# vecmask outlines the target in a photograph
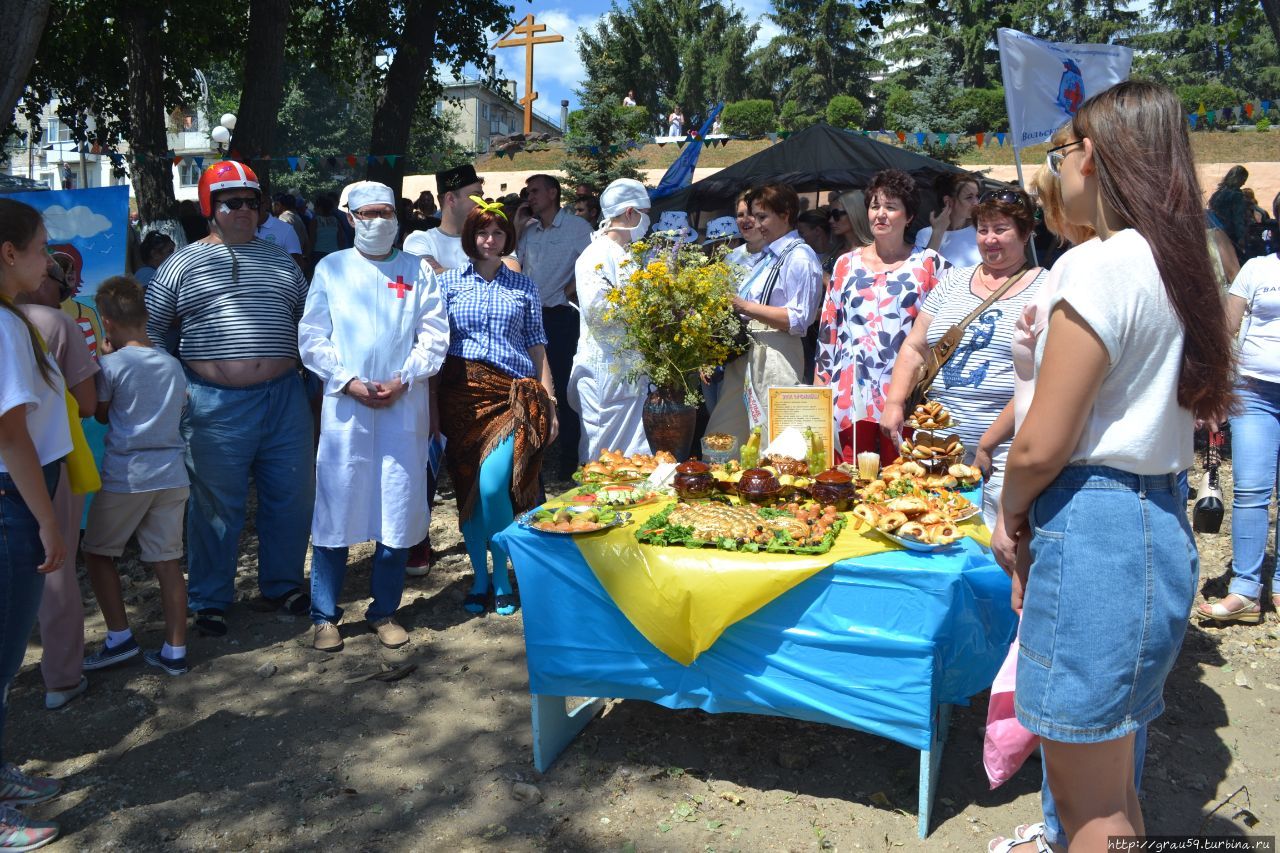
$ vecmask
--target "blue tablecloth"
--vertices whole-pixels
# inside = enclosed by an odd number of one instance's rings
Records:
[[[932,716],[938,702],[961,704],[990,685],[1015,634],[1016,618],[1009,607],[1010,583],[987,550],[967,539],[941,554],[893,551],[833,564],[732,626],[689,666],[682,666],[650,644],[619,611],[595,577],[571,537],[539,533],[513,525],[498,535],[509,553],[519,580],[531,693],[553,696],[596,696],[646,700],[672,708],[696,707],[712,713],[733,712],[769,714],[854,728],[887,737],[921,751],[929,748]]]

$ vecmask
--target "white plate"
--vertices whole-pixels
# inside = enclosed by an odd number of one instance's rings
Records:
[[[558,535],[585,535],[598,532],[629,523],[631,517],[629,512],[617,511],[614,520],[595,530],[587,531],[567,531],[545,530],[534,526],[534,517],[546,507],[540,506],[527,511],[516,518],[516,522],[521,526],[536,532]],[[597,510],[593,507],[577,506],[555,507],[553,511],[564,510],[574,515]]]
[[[945,544],[936,544],[924,543],[917,540],[901,537],[876,529],[876,531],[889,540],[910,550],[920,552],[935,552],[943,550],[958,544],[958,539],[957,542]]]

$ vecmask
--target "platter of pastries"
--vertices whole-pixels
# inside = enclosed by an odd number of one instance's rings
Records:
[[[922,430],[939,430],[949,428],[955,424],[950,413],[942,404],[935,401],[931,401],[916,406],[914,410],[906,420],[905,425],[913,429]]]
[[[626,524],[630,519],[630,514],[623,512],[618,512],[610,508],[572,507],[551,508],[539,507],[522,514],[516,520],[521,526],[547,533],[566,535],[580,535]]]
[[[660,491],[649,487],[647,483],[632,483],[587,484],[569,491],[566,495],[574,504],[619,509],[635,507],[655,502],[664,497]]]
[[[676,463],[675,457],[669,452],[661,451],[654,455],[640,454],[628,456],[619,451],[606,449],[601,451],[598,459],[587,463],[573,474],[573,479],[581,484],[604,483],[635,482],[647,479],[661,463]]]
[[[635,534],[638,541],[651,545],[695,548],[710,547],[728,551],[820,554],[829,551],[846,522],[835,506],[806,501],[771,507],[714,503],[675,503],[654,515],[639,528]]]

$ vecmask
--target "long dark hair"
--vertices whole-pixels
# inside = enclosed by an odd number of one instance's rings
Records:
[[[0,244],[11,243],[19,250],[25,250],[38,232],[42,224],[42,219],[38,211],[26,204],[10,199],[0,198]],[[37,367],[44,381],[51,387],[56,387],[54,372],[46,356],[46,348],[40,335],[25,315],[7,298],[0,296],[0,307],[13,313],[23,324],[28,332]]]
[[[1091,139],[1099,186],[1106,204],[1148,242],[1168,297],[1184,327],[1184,345],[1177,395],[1178,403],[1200,417],[1222,417],[1233,401],[1232,337],[1228,329],[1224,305],[1215,287],[1207,246],[1202,200],[1181,103],[1172,90],[1154,83],[1130,81],[1115,85],[1084,102],[1071,123],[1077,139]]]

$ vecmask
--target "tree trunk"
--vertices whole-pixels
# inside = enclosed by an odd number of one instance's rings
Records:
[[[163,64],[155,48],[165,38],[161,19],[144,6],[128,7],[126,23],[128,34],[127,66],[129,86],[128,98],[130,118],[128,142],[132,153],[146,155],[141,163],[135,160],[132,169],[132,178],[141,222],[177,219],[177,204],[173,187],[173,163],[168,157],[167,118],[163,93]]]
[[[367,168],[368,179],[390,185],[396,198],[400,197],[405,169],[404,155],[408,148],[413,119],[427,78],[432,72],[432,58],[441,6],[440,0],[410,0],[406,5],[405,27],[386,75],[385,87],[377,102],[372,123],[370,153],[377,155],[399,155],[394,164],[375,161]]]
[[[283,95],[285,63],[285,43],[290,15],[290,0],[251,0],[249,26],[245,53],[244,80],[236,126],[229,146],[234,158],[250,164],[261,182],[264,195],[270,194],[269,162],[261,158],[272,154],[279,110]]]
[[[0,0],[0,137],[5,136],[12,121],[14,110],[26,86],[27,77],[37,51],[49,12],[51,0]]]
[[[1280,47],[1280,0],[1261,0],[1261,5],[1265,14],[1278,47]]]

